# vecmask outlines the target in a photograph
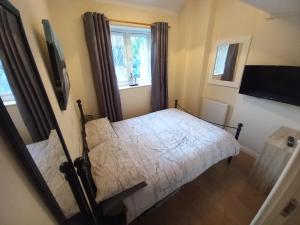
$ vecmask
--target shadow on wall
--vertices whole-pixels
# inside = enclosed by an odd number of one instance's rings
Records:
[[[238,122],[238,121],[244,123],[243,133],[241,133],[240,142],[242,145],[248,148],[257,154],[261,151],[264,145],[266,138],[270,136],[274,132],[281,127],[284,126],[300,130],[299,129],[300,125],[300,112],[299,114],[300,107],[295,106],[273,101],[242,95],[239,94],[237,100],[233,113],[231,121],[231,124]]]
[[[242,97],[243,104],[246,104],[264,111],[268,114],[274,114],[278,116],[278,117],[287,118],[290,120],[300,122],[300,115],[299,113],[300,107],[298,106],[288,104],[270,100],[259,98],[244,95],[240,95],[240,97]],[[289,110],[286,109],[289,108]],[[256,114],[258,114],[257,111]]]

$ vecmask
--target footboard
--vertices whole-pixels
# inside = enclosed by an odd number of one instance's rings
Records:
[[[243,124],[242,123],[238,123],[238,126],[236,127],[225,125],[223,125],[215,123],[209,121],[205,121],[207,122],[215,125],[218,126],[225,128],[233,129],[236,130],[235,137],[236,140],[238,140],[243,127]],[[179,109],[189,114],[202,120],[204,119],[200,118],[202,117],[196,116],[186,110],[180,105],[179,106],[178,100],[175,100],[175,108]],[[232,158],[233,157],[229,157],[228,160],[228,162],[230,165]]]

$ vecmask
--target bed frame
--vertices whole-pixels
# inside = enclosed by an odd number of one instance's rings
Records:
[[[95,200],[97,192],[97,188],[93,179],[91,172],[91,163],[89,157],[89,149],[86,140],[85,124],[90,116],[84,116],[81,100],[77,100],[78,105],[81,117],[81,121],[82,131],[81,130],[83,146],[82,153],[81,157],[78,157],[74,162],[74,166],[76,167],[77,173],[84,187],[86,195],[90,203],[91,208],[97,221],[99,225],[118,224],[126,224],[126,210],[123,204],[123,199],[131,195],[140,189],[146,186],[146,182],[142,182],[110,198],[99,203]]]
[[[223,125],[215,123],[208,121],[205,120],[198,116],[194,115],[193,114],[189,112],[180,105],[179,106],[178,100],[175,100],[175,108],[179,109],[191,115],[207,122],[212,124],[223,128],[224,129],[232,129],[236,130],[235,137],[236,140],[238,140],[243,127],[243,124],[242,123],[238,123],[238,126],[236,127],[225,125]],[[232,160],[232,157],[229,157],[228,160],[228,164],[230,164]]]
[[[79,157],[73,162],[77,170],[77,173],[84,187],[86,194],[95,217],[96,217],[99,225],[105,224],[111,224],[111,217],[114,224],[122,224],[126,223],[126,216],[125,214],[126,210],[123,206],[123,199],[131,195],[148,184],[143,182],[121,193],[116,195],[111,198],[99,203],[97,203],[95,199],[96,197],[97,189],[91,173],[91,165],[90,160],[88,155],[89,150],[86,139],[85,125],[90,116],[85,116],[83,110],[81,100],[77,100],[78,107],[80,112],[81,120],[83,149],[81,157]],[[240,122],[237,127],[223,125],[212,123],[213,124],[224,128],[235,129],[236,131],[235,138],[238,139],[243,126]],[[178,190],[168,196],[157,203],[155,205],[141,215],[146,214],[154,208],[160,205],[168,199],[178,191]],[[175,108],[179,109],[189,114],[191,114],[178,104],[178,100],[175,100]],[[109,212],[113,211],[117,208],[117,213],[113,214],[116,216],[110,216]],[[228,157],[228,164],[231,164],[232,157]],[[200,117],[192,115],[200,119]]]

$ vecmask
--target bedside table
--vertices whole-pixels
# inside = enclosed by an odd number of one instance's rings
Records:
[[[257,159],[251,171],[250,176],[250,181],[254,184],[261,190],[268,193],[272,188],[276,182],[280,175],[293,152],[297,145],[297,140],[300,140],[300,131],[285,127],[281,127],[266,140],[264,148]],[[295,144],[292,148],[287,145],[287,141],[289,136],[295,137]]]

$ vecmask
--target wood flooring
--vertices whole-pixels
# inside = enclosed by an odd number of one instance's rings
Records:
[[[187,185],[161,206],[151,211],[147,214],[141,217],[131,225],[248,225],[250,223],[267,196],[258,190],[248,182],[248,176],[254,162],[253,158],[242,152],[238,156],[233,158],[231,165],[228,166],[226,160],[219,163],[209,169],[197,179]]]

